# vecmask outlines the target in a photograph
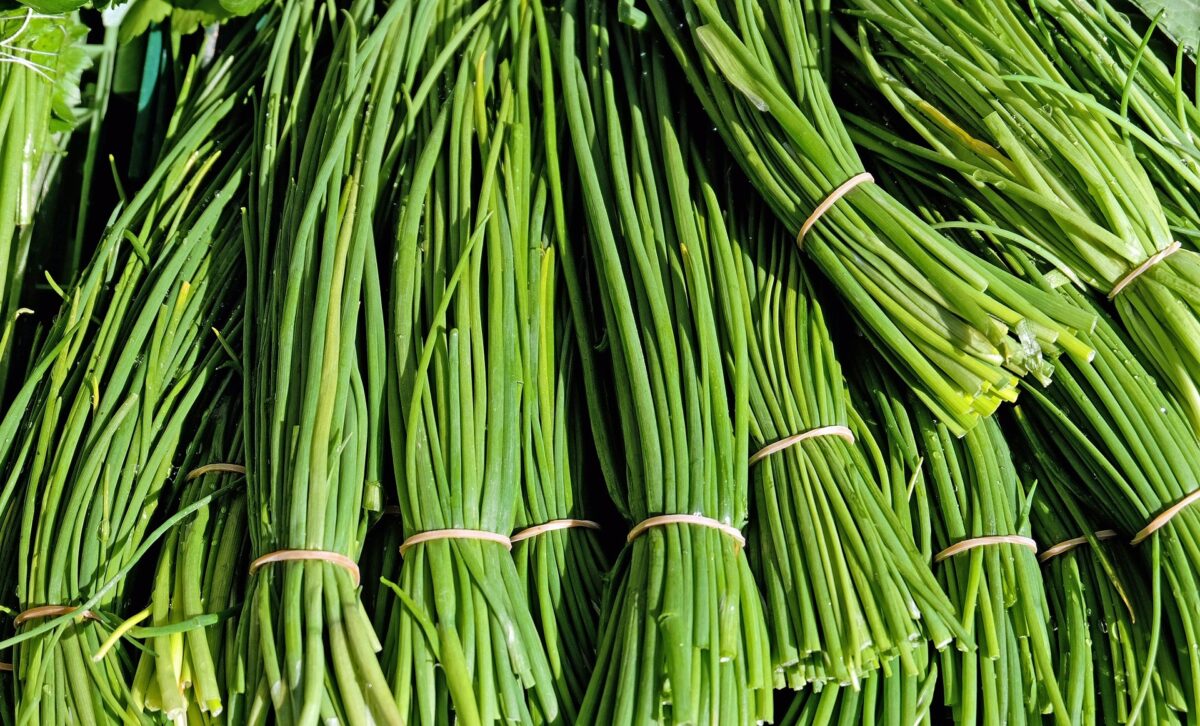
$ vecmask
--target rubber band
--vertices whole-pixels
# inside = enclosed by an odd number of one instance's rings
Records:
[[[185,478],[188,482],[206,474],[217,472],[223,473],[246,474],[246,467],[242,465],[227,463],[211,463],[196,468],[189,472]]]
[[[1026,547],[1035,553],[1038,551],[1037,543],[1032,538],[1018,535],[995,535],[967,539],[954,544],[944,549],[935,556],[933,561],[936,563],[958,554],[978,547],[1002,544],[1012,544]]]
[[[558,519],[524,529],[511,536],[509,541],[514,544],[523,540],[528,539],[547,532],[573,528],[583,528],[595,530],[602,529],[598,523],[590,520],[576,519]]]
[[[1121,292],[1141,275],[1160,262],[1164,260],[1181,248],[1181,242],[1175,241],[1169,245],[1148,258],[1139,265],[1128,272],[1115,284],[1106,297],[1110,300],[1116,298]]]
[[[1175,516],[1187,506],[1200,498],[1200,489],[1196,489],[1165,510],[1155,517],[1141,530],[1135,536],[1131,541],[1131,545],[1138,545],[1156,531],[1164,526]]]
[[[814,224],[837,202],[856,187],[863,183],[874,183],[874,176],[868,172],[862,172],[851,177],[828,194],[809,216],[802,225],[796,240],[798,246],[803,246],[803,239]]]
[[[844,439],[852,445],[855,441],[854,433],[848,428],[840,425],[833,425],[814,429],[787,437],[766,445],[750,457],[748,465],[752,466],[759,461],[773,454],[791,447],[805,440],[825,436],[837,436]]]
[[[4,662],[0,662],[0,672],[12,672],[15,670],[13,664]]]
[[[399,552],[402,557],[407,550],[418,544],[443,539],[470,539],[494,542],[505,546],[510,551],[512,547],[511,540],[508,536],[490,531],[461,528],[449,528],[423,532],[410,536],[399,546]]]
[[[272,552],[259,557],[252,561],[249,567],[249,573],[252,577],[262,566],[273,563],[295,561],[323,561],[344,568],[353,578],[354,584],[357,588],[361,581],[361,574],[357,563],[349,557],[340,553],[330,551],[299,549],[285,549]]]
[[[1070,551],[1084,544],[1088,543],[1089,539],[1085,536],[1077,537],[1065,540],[1054,545],[1039,554],[1038,560],[1043,563],[1052,558]],[[1101,541],[1115,538],[1119,534],[1115,530],[1107,529],[1094,532],[1093,537],[1097,540]]]
[[[18,627],[26,621],[58,616],[80,610],[77,606],[53,605],[44,605],[27,609],[16,616],[13,621],[14,627]],[[86,620],[94,620],[98,622],[99,618],[92,610],[84,610],[79,616]]]
[[[744,547],[746,543],[745,537],[738,528],[715,519],[700,515],[684,514],[670,514],[651,517],[640,522],[630,530],[626,538],[626,544],[630,543],[650,528],[672,524],[689,524],[716,529],[733,539],[739,547]]]

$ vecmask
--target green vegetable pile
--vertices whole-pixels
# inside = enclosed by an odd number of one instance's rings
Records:
[[[4,0],[0,12],[0,724],[897,724],[1180,724],[1200,721],[1200,90],[1192,0]]]

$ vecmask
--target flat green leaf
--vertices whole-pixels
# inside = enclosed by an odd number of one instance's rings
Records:
[[[1161,12],[1162,16],[1158,24],[1175,42],[1183,46],[1188,54],[1195,58],[1197,48],[1200,44],[1200,0],[1134,0],[1134,4],[1149,18],[1153,18]]]
[[[134,0],[129,9],[119,30],[119,40],[121,44],[125,44],[144,33],[152,24],[160,22],[166,18],[171,12],[171,5],[163,0]]]

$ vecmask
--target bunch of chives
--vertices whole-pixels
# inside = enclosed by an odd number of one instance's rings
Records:
[[[943,212],[965,213],[976,244],[983,235],[992,249],[1003,252],[1005,261],[1047,291],[1056,290],[1066,301],[1098,317],[1097,329],[1084,339],[1097,351],[1092,361],[1066,357],[1056,363],[1058,382],[1044,392],[1029,387],[1030,399],[1015,409],[1032,434],[1068,473],[1069,494],[1091,504],[1091,509],[1126,540],[1140,532],[1156,515],[1170,509],[1194,491],[1200,468],[1200,443],[1179,403],[1165,393],[1110,320],[1057,269],[1043,275],[1021,249],[1029,243],[995,225],[980,209],[971,192],[945,179],[932,185],[944,190]],[[1156,623],[1147,639],[1149,649],[1157,649],[1162,627],[1170,632],[1164,636],[1183,688],[1182,698],[1190,712],[1200,700],[1199,643],[1200,605],[1192,594],[1197,586],[1196,512],[1185,506],[1149,541],[1139,542],[1139,562],[1151,568],[1152,593],[1161,593],[1160,580],[1164,573],[1173,598],[1164,604],[1160,595],[1151,597],[1151,620]],[[921,166],[911,144],[891,147],[889,161],[912,175]],[[1135,693],[1148,689],[1156,670],[1144,668]],[[1146,653],[1140,660],[1159,663],[1153,653]],[[963,227],[963,220],[953,219],[946,226]],[[1128,711],[1138,713],[1136,697]],[[1177,705],[1181,698],[1171,695],[1168,702]],[[960,209],[952,206],[955,199],[962,201]]]
[[[60,166],[67,136],[75,121],[75,107],[79,101],[79,78],[88,61],[83,48],[87,30],[74,15],[40,15],[25,7],[0,11],[0,143],[0,401],[6,401],[4,390],[14,355],[22,355],[14,346],[16,317],[30,311],[19,308],[36,212]]]
[[[1030,536],[1029,512],[1034,484],[1024,485],[997,420],[991,418],[959,439],[910,398],[898,393],[898,387],[868,362],[856,368],[856,398],[867,407],[866,422],[889,454],[878,456],[901,464],[908,482],[907,491],[916,525],[912,532],[924,554],[936,553],[930,562],[975,643],[975,648],[942,651],[937,675],[942,696],[956,723],[1022,723],[1041,720],[1043,713],[1059,723],[1069,723],[1075,716],[1066,708],[1058,682],[1048,620],[1047,596]],[[1026,537],[1026,544],[986,540],[969,547],[973,539],[994,537]]]
[[[1162,648],[1152,669],[1147,667],[1150,605],[1146,586],[1137,564],[1137,556],[1116,539],[1116,533],[1099,525],[1095,517],[1082,509],[1069,491],[1071,478],[1024,419],[1018,415],[1023,445],[1030,454],[1026,461],[1040,486],[1031,511],[1033,532],[1042,546],[1043,570],[1051,617],[1056,634],[1060,678],[1065,701],[1077,724],[1127,723],[1147,669],[1155,671],[1141,709],[1144,723],[1179,723],[1186,704],[1172,653]],[[1056,552],[1053,547],[1065,543],[1075,547]]]
[[[1065,358],[1059,364],[1060,381],[1045,394],[1038,392],[1021,409],[1036,437],[1070,473],[1071,494],[1088,501],[1126,539],[1144,531],[1137,544],[1141,565],[1150,567],[1151,609],[1147,652],[1142,661],[1158,663],[1153,651],[1166,648],[1178,665],[1188,712],[1200,705],[1200,605],[1195,596],[1200,553],[1200,510],[1185,506],[1154,532],[1144,532],[1146,525],[1191,494],[1200,480],[1200,442],[1178,404],[1160,391],[1152,373],[1146,369],[1106,318],[1090,338],[1097,355],[1090,364]],[[1064,284],[1059,293],[1082,308],[1093,308],[1085,296]],[[1137,694],[1148,688],[1154,670],[1143,668]],[[1172,596],[1164,602],[1162,587],[1168,587]]]
[[[1038,256],[1072,278],[1113,299],[1124,327],[1171,387],[1200,431],[1200,258],[1192,249],[1179,250],[1149,174],[1112,121],[1093,106],[1063,91],[1069,84],[1041,40],[1027,10],[1014,0],[957,2],[945,0],[856,0],[853,7],[868,20],[860,26],[860,50],[873,83],[929,145],[920,155],[963,177],[965,186],[977,188],[982,210],[1003,228],[1020,235]],[[889,146],[886,137],[876,147]]]
[[[229,279],[236,269],[236,235],[220,234],[232,221],[220,219],[237,193],[239,149],[214,131],[228,117],[245,87],[231,70],[233,54],[204,73],[207,85],[182,94],[175,117],[176,141],[161,157],[159,168],[140,192],[122,204],[79,284],[64,295],[66,304],[0,426],[0,452],[8,471],[1,494],[6,545],[18,550],[18,611],[30,605],[77,605],[83,599],[105,622],[74,625],[70,614],[30,621],[1,647],[23,643],[17,654],[20,718],[60,721],[69,713],[97,717],[96,708],[120,714],[119,693],[125,688],[128,663],[120,652],[108,655],[98,667],[89,663],[107,629],[123,607],[124,575],[150,543],[142,541],[190,412],[220,356],[209,327],[236,313],[219,309],[229,301],[211,287],[212,276]],[[24,511],[14,504],[24,497]]]
[[[1070,723],[1075,715],[1067,709],[1060,690],[1049,637],[1048,606],[1035,551],[1016,543],[991,543],[951,555],[933,564],[950,597],[958,604],[964,623],[969,626],[978,648],[971,652],[946,651],[942,656],[940,674],[944,701],[951,709],[956,723],[1039,722],[1045,712],[1058,724]],[[933,507],[934,541],[940,552],[974,538],[1015,535],[1029,538],[1030,495],[1018,476],[998,423],[991,419],[956,441],[945,426],[935,423],[924,410],[915,410],[915,419],[928,468]]]
[[[538,187],[530,146],[537,137],[529,110],[533,8],[516,2],[486,2],[448,39],[468,38],[449,69],[453,83],[435,110],[424,143],[416,148],[395,239],[391,286],[389,409],[392,450],[406,539],[386,645],[389,676],[401,713],[413,723],[553,722],[562,717],[553,674],[527,598],[527,588],[507,547],[519,506],[524,450],[523,391],[541,384],[526,377],[523,285],[538,223],[532,194]]]
[[[311,2],[286,3],[273,24],[273,42],[256,99],[254,188],[243,223],[248,281],[244,340],[247,489],[252,570],[238,634],[244,672],[230,699],[244,699],[244,720],[258,724],[272,716],[282,723],[402,723],[376,654],[381,647],[360,601],[357,563],[371,505],[377,509],[385,354],[382,301],[373,230],[405,48],[395,40],[410,17],[410,7],[398,2],[376,18],[371,2],[357,2],[336,17]]]
[[[777,223],[761,204],[735,202],[733,181],[722,205],[709,197],[714,236],[738,254],[738,290],[727,326],[748,330],[751,376],[751,438],[767,455],[752,457],[753,526],[749,551],[765,595],[776,670],[792,689],[811,683],[856,684],[862,675],[880,666],[890,671],[898,657],[901,670],[910,676],[919,671],[914,654],[928,638],[940,650],[957,637],[970,641],[904,523],[898,518],[862,448],[845,440],[853,437],[845,385],[820,305]],[[778,450],[766,447],[784,445],[807,432],[818,434]],[[721,209],[738,210],[725,224]]]
[[[147,712],[171,715],[176,723],[211,723],[224,714],[235,722],[240,714],[234,709],[227,710],[227,678],[236,655],[236,621],[227,618],[240,608],[247,543],[245,499],[240,494],[222,497],[200,507],[194,515],[167,536],[154,569],[149,606],[126,620],[127,634],[145,642],[130,689],[128,715],[134,719]],[[236,383],[225,383],[202,417],[179,471],[185,474],[182,489],[173,504],[176,509],[185,508],[239,481],[243,447],[242,409],[235,395]]]
[[[584,270],[576,253],[565,268],[585,367],[606,378],[591,381],[587,391],[593,436],[612,499],[633,529],[614,567],[604,605],[598,659],[578,720],[583,723],[748,723],[772,717],[769,643],[760,595],[743,552],[740,530],[747,519],[750,374],[745,328],[719,314],[741,298],[735,258],[712,232],[722,211],[706,203],[714,191],[693,173],[694,146],[660,47],[617,23],[616,12],[605,4],[568,2],[563,8],[559,71],[587,221],[591,268]],[[585,305],[584,274],[594,277],[606,332],[604,352],[597,350]]]
[[[575,243],[570,236],[559,159],[560,142],[557,114],[555,67],[550,32],[540,1],[535,0],[525,17],[519,41],[515,83],[531,92],[518,94],[505,178],[512,181],[513,194],[507,198],[515,224],[514,240],[528,239],[528,244],[513,244],[517,279],[517,304],[525,384],[522,389],[523,505],[517,516],[517,530],[533,534],[514,543],[513,553],[521,579],[527,583],[530,606],[541,631],[564,718],[572,721],[582,701],[592,669],[599,637],[596,619],[608,565],[593,523],[589,523],[584,456],[585,422],[578,353],[563,276],[560,249]],[[561,529],[538,530],[556,524],[574,525]],[[540,97],[532,92],[537,85],[540,73]]]
[[[830,21],[821,3],[737,3],[732,0],[652,0],[649,7],[696,95],[732,153],[761,194],[882,348],[898,371],[940,418],[960,433],[1018,394],[1017,379],[1027,373],[1046,384],[1053,367],[1049,359],[1064,350],[1086,355],[1074,332],[1091,328],[1092,321],[993,266],[967,254],[878,187],[864,182],[864,168],[830,96],[827,81]]]
[[[91,660],[129,605],[124,577],[151,542],[148,530],[161,497],[172,490],[173,468],[185,447],[184,434],[198,414],[202,397],[215,391],[214,373],[227,357],[214,332],[237,324],[239,302],[229,284],[241,269],[236,207],[242,190],[242,147],[233,110],[246,88],[230,81],[229,62],[210,68],[206,91],[183,96],[176,120],[203,107],[166,150],[149,182],[121,207],[79,283],[64,293],[64,306],[26,380],[0,426],[0,450],[7,472],[0,497],[8,543],[18,552],[18,611],[55,605],[29,613],[4,645],[21,644],[14,657],[19,683],[17,722],[107,722],[124,714],[132,666],[122,649],[113,649],[96,664]],[[66,612],[82,604],[97,620]]]
[[[419,177],[433,157],[426,157],[426,166],[419,164],[424,146],[438,123],[438,104],[449,92],[457,66],[452,60],[463,53],[463,45],[488,12],[485,7],[473,8],[466,2],[441,0],[422,0],[413,5],[402,24],[402,32],[394,42],[404,56],[401,83],[406,94],[405,111],[394,126],[385,169],[380,177],[390,179],[386,189],[390,202],[379,205],[376,216],[377,238],[396,244],[397,229],[408,205],[408,196],[414,188],[413,179]],[[401,506],[394,503],[382,505],[384,493],[382,486],[378,494],[381,512],[369,534],[360,565],[363,570],[363,598],[379,636],[385,640],[393,616],[396,597],[388,578],[394,578],[402,559],[398,549],[404,540]],[[417,363],[410,350],[405,360],[394,361],[389,357],[386,386],[411,377]],[[393,258],[393,266],[381,265],[381,276],[404,270],[410,275],[414,268]],[[414,295],[411,300],[420,299],[411,281],[403,287]],[[393,652],[386,647],[381,657],[386,666]],[[388,423],[396,426],[395,411],[388,410]],[[394,437],[387,434],[393,445],[393,463],[397,463]],[[385,254],[386,247],[377,242],[377,254]],[[385,301],[393,294],[393,290],[383,289]],[[387,406],[395,400],[393,393],[387,393]],[[418,208],[421,183],[413,202]],[[393,320],[385,320],[391,330]]]

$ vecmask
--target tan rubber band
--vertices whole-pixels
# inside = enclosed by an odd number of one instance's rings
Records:
[[[399,546],[399,552],[402,557],[408,549],[418,544],[441,539],[470,539],[495,542],[504,545],[506,549],[511,550],[511,541],[508,536],[489,531],[461,528],[449,528],[423,532],[410,536]]]
[[[349,557],[340,553],[330,551],[299,549],[286,549],[269,553],[259,557],[252,561],[249,567],[249,573],[252,577],[262,566],[273,563],[295,561],[322,561],[341,567],[351,574],[356,587],[361,583],[361,575],[357,563]]]
[[[825,436],[837,436],[852,444],[856,441],[854,435],[849,428],[839,425],[831,425],[810,430],[781,439],[763,447],[750,457],[748,465],[752,466],[759,461],[773,454],[791,447],[805,440]]]
[[[1156,531],[1164,526],[1183,509],[1200,498],[1200,489],[1196,489],[1152,519],[1143,529],[1139,531],[1131,541],[1131,545],[1138,545]]]
[[[591,520],[575,519],[558,519],[524,529],[511,536],[510,542],[514,544],[521,541],[547,532],[573,528],[583,528],[595,530],[601,529],[599,524]]]
[[[0,672],[14,672],[14,664],[8,663],[0,662]]]
[[[246,474],[246,467],[242,465],[226,463],[212,463],[198,467],[187,474],[186,480],[190,481],[206,474],[217,472],[224,473]]]
[[[1029,537],[1014,535],[997,535],[978,537],[964,540],[947,547],[935,556],[934,561],[936,563],[958,554],[978,547],[1002,544],[1013,544],[1027,547],[1035,553],[1039,550],[1036,541]]]
[[[1052,558],[1070,551],[1088,542],[1087,536],[1080,536],[1060,542],[1043,551],[1038,557],[1039,562],[1043,563]],[[1115,530],[1107,529],[1094,532],[1093,537],[1097,540],[1101,541],[1115,538],[1119,535]]]
[[[14,627],[18,627],[26,621],[59,616],[68,613],[72,613],[80,609],[76,606],[52,605],[44,605],[27,609],[16,616],[13,621]],[[85,610],[79,615],[86,620],[99,620],[98,616],[91,610]]]
[[[862,172],[851,177],[836,188],[817,206],[803,224],[797,236],[797,245],[802,247],[804,238],[813,225],[837,202],[856,187],[863,183],[874,183],[873,175],[868,172]]]
[[[1155,265],[1164,260],[1181,248],[1181,242],[1176,241],[1148,258],[1139,265],[1128,272],[1115,284],[1106,297],[1110,300],[1116,298],[1121,292],[1141,275]]]
[[[682,514],[672,514],[652,517],[644,520],[631,529],[626,538],[627,545],[633,541],[650,528],[672,524],[689,524],[716,529],[733,539],[741,547],[745,547],[746,539],[738,528],[715,519],[700,515]]]

